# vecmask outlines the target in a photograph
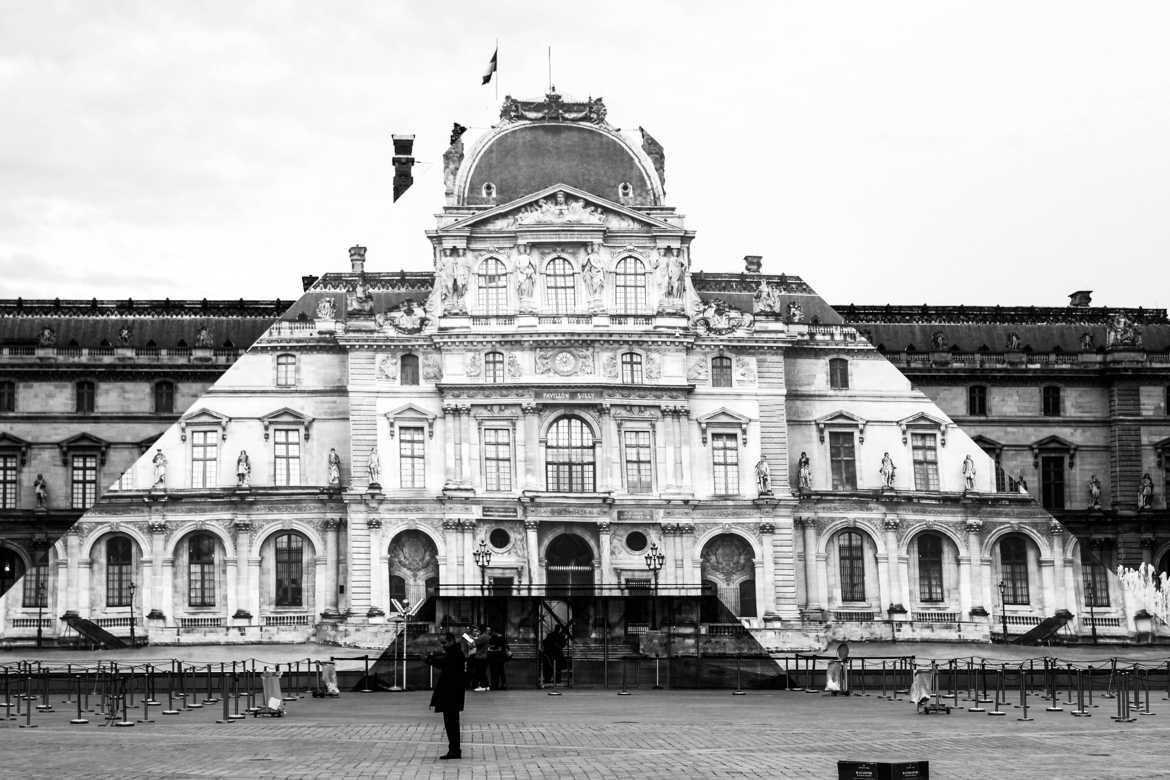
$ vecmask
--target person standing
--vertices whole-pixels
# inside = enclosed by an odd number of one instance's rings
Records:
[[[439,676],[435,683],[430,705],[436,712],[442,714],[449,745],[447,753],[439,758],[443,760],[461,758],[460,730],[460,713],[463,709],[465,697],[465,661],[464,654],[454,634],[446,631],[442,638],[442,650],[427,655],[427,663],[439,669]]]
[[[490,691],[490,686],[488,678],[488,652],[493,632],[489,625],[480,625],[474,641],[474,666],[469,662],[469,668],[472,678],[472,683],[476,692]]]
[[[511,654],[505,635],[500,632],[492,631],[487,651],[487,656],[489,671],[489,683],[490,689],[507,690],[505,665]]]
[[[553,683],[554,678],[559,685],[560,678],[565,662],[564,650],[565,646],[565,638],[562,627],[556,626],[545,638],[542,649],[545,663],[543,671],[543,680],[546,685]]]

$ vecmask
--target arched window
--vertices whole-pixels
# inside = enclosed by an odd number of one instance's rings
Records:
[[[505,377],[505,370],[504,355],[500,352],[493,351],[485,354],[484,359],[484,378],[487,383],[495,384],[503,382]]]
[[[545,270],[546,301],[552,313],[572,313],[576,311],[576,276],[574,268],[569,261],[563,258],[555,258],[546,263]]]
[[[175,384],[167,380],[158,381],[154,386],[154,409],[155,413],[174,413],[175,389]]]
[[[77,413],[92,414],[95,410],[96,385],[93,381],[85,380],[75,383],[75,410]]]
[[[917,537],[918,560],[919,598],[922,603],[938,603],[944,601],[943,574],[943,549],[941,537],[936,534],[927,533]]]
[[[713,387],[732,387],[732,361],[730,357],[722,356],[718,356],[711,359],[711,382]]]
[[[1005,536],[1000,542],[1001,578],[1003,585],[1003,603],[1009,605],[1026,605],[1030,603],[1027,547],[1025,539],[1020,535]]]
[[[282,387],[295,386],[296,382],[296,355],[286,354],[277,356],[276,361],[276,385]]]
[[[478,304],[481,312],[485,314],[496,314],[504,312],[507,306],[507,272],[503,263],[495,258],[487,258],[479,266],[477,273],[478,293]]]
[[[106,607],[122,607],[131,605],[130,585],[133,573],[132,567],[133,561],[132,542],[128,537],[115,536],[106,541]]]
[[[208,534],[196,534],[188,539],[188,605],[192,607],[208,607],[215,606],[215,538]]]
[[[616,264],[614,273],[615,281],[615,313],[644,313],[647,305],[646,272],[644,264],[637,258],[628,257],[622,259]]]
[[[849,382],[849,371],[848,360],[844,358],[831,358],[829,361],[829,383],[831,389],[848,389],[850,385]]]
[[[838,536],[838,551],[840,574],[841,602],[862,602],[866,600],[865,587],[864,542],[862,534],[855,531],[845,531]]]
[[[641,384],[643,381],[643,363],[641,354],[631,352],[622,353],[621,360],[621,375],[623,384]]]
[[[297,533],[282,533],[275,537],[275,606],[293,606],[298,607],[303,605],[303,538]]]
[[[548,431],[546,450],[546,489],[553,492],[590,492],[594,491],[595,469],[594,436],[581,417],[567,416],[555,422]]]
[[[1084,544],[1080,545],[1081,555],[1082,581],[1085,606],[1100,607],[1110,607],[1110,599],[1108,574],[1111,562],[1109,554],[1110,550],[1104,546],[1100,546],[1094,551]]]
[[[400,359],[400,383],[403,385],[419,385],[419,360],[418,356],[411,354],[403,354]]]

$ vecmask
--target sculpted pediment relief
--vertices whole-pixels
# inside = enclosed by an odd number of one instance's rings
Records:
[[[567,185],[558,184],[522,198],[463,219],[443,228],[439,232],[462,232],[470,228],[485,231],[508,231],[531,226],[596,226],[620,230],[651,230],[683,233],[681,228]]]

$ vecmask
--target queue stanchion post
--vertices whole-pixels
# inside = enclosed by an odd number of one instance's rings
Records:
[[[1004,669],[1002,663],[1000,669],[995,672],[996,680],[994,687],[994,691],[995,695],[994,700],[993,710],[986,713],[990,716],[1005,716],[1007,713],[1000,709],[1001,701],[1004,697]]]
[[[972,704],[967,709],[968,712],[977,713],[983,713],[987,711],[983,704],[983,699],[986,698],[986,672],[985,661],[981,661],[979,666],[975,668],[973,658],[969,662],[969,698]],[[977,681],[971,680],[971,675],[977,675]],[[980,696],[981,687],[984,695]]]
[[[246,718],[246,714],[240,712],[240,700],[242,695],[240,690],[241,680],[241,676],[233,670],[232,674],[233,696],[233,713],[229,717],[233,720],[241,720]]]
[[[295,691],[291,690],[294,684],[292,676],[293,662],[287,662],[286,667],[286,671],[289,677],[288,683],[290,687],[288,692],[282,696],[282,700],[286,702],[296,701]],[[362,692],[371,692],[369,685],[368,655],[364,656],[365,664],[365,675],[363,678],[363,687]],[[277,671],[279,671],[279,665],[277,665]]]
[[[205,669],[205,683],[206,689],[202,704],[213,704],[217,702],[213,694],[212,671],[212,664],[208,663]]]
[[[561,696],[562,692],[557,689],[557,685],[560,671],[558,661],[554,658],[552,661],[553,670],[552,683],[552,688],[546,692],[551,696]]]
[[[1141,686],[1139,669],[1135,663],[1130,670],[1129,687],[1133,694],[1133,698],[1131,708],[1131,712],[1136,712],[1140,714],[1141,705],[1140,700],[1140,692]]]
[[[155,668],[153,664],[147,664],[147,696],[150,706],[161,706],[157,698],[157,676]]]
[[[1111,699],[1115,696],[1114,692],[1117,677],[1116,658],[1112,658],[1110,665],[1110,673],[1107,682],[1106,690],[1101,694],[1102,698]]]
[[[72,699],[73,689],[68,683],[73,677],[72,664],[70,663],[66,665],[65,678],[65,699],[61,700],[61,703],[67,704],[71,704],[73,703]]]
[[[155,722],[150,716],[149,710],[153,696],[145,695],[142,698],[143,715],[139,722],[142,723],[153,723]]]
[[[1087,676],[1087,691],[1088,695],[1087,700],[1089,708],[1094,708],[1100,705],[1094,704],[1093,700],[1095,680],[1095,670],[1092,664],[1088,665],[1086,670]]]
[[[220,687],[220,695],[219,700],[222,704],[222,713],[220,718],[216,720],[216,724],[231,724],[235,722],[230,716],[230,696],[225,669],[221,663],[219,689]]]
[[[1117,715],[1111,716],[1111,720],[1121,723],[1128,723],[1137,720],[1130,715],[1130,707],[1128,691],[1128,672],[1123,672],[1115,676],[1117,687],[1117,693],[1116,697],[1117,705]]]
[[[660,659],[657,653],[655,655],[655,681],[653,689],[657,690],[661,690],[663,687],[660,682]]]
[[[121,720],[114,723],[114,727],[133,727],[135,722],[129,719],[127,710],[128,704],[126,693],[128,682],[127,677],[122,677],[120,681],[121,685],[120,697],[121,703]]]
[[[1141,669],[1141,682],[1140,687],[1144,696],[1144,705],[1137,711],[1139,715],[1147,716],[1156,714],[1150,708],[1150,698],[1149,669]]]
[[[733,690],[732,695],[745,695],[745,692],[742,687],[741,680],[741,659],[742,653],[737,651],[736,656],[736,688]]]
[[[621,687],[617,695],[624,696],[632,695],[627,686],[627,659],[622,658],[618,660],[621,665]]]
[[[27,692],[31,692],[32,681],[31,680],[31,663],[25,669],[26,681],[25,688],[26,692],[25,709],[25,722],[20,724],[20,728],[37,728],[39,724],[33,724],[31,720],[31,715],[35,705],[32,702],[31,698],[27,696]]]
[[[958,673],[959,668],[957,659],[952,659],[949,665],[949,674],[951,685],[952,708],[958,709],[959,692]]]
[[[364,674],[362,682],[363,687],[358,692],[368,693],[373,691],[369,686],[369,655],[363,656],[364,666]]]
[[[76,717],[70,720],[70,725],[81,725],[88,724],[89,720],[84,717],[82,710],[82,688],[81,675],[77,674],[75,679],[76,705],[77,710]]]
[[[1091,713],[1086,709],[1084,691],[1084,675],[1083,670],[1078,669],[1076,672],[1077,698],[1076,707],[1070,714],[1075,717],[1091,717]]]
[[[16,718],[11,713],[12,706],[10,694],[10,668],[7,666],[3,666],[4,688],[4,701],[3,708],[4,710],[2,720],[12,720]]]
[[[986,659],[981,659],[979,668],[981,685],[980,690],[981,692],[978,699],[978,704],[983,705],[992,701],[988,696],[987,691],[987,676]]]
[[[45,666],[38,664],[38,672],[40,676],[41,686],[41,703],[35,706],[38,712],[50,713],[54,711],[49,698],[49,677],[51,672],[43,667]]]
[[[167,702],[166,709],[161,711],[163,715],[176,715],[181,712],[174,707],[175,683],[175,663],[172,658],[170,669],[167,678]]]
[[[1035,719],[1028,715],[1028,689],[1027,680],[1023,672],[1023,667],[1021,666],[1019,682],[1019,691],[1020,707],[1022,711],[1021,716],[1016,720],[1023,722],[1033,721]],[[1030,670],[1035,667],[1029,666]]]
[[[1063,708],[1059,703],[1056,681],[1056,665],[1055,660],[1051,663],[1045,658],[1045,673],[1050,702],[1049,706],[1044,709],[1048,712],[1062,712]]]
[[[1066,668],[1066,700],[1063,704],[1063,706],[1069,707],[1074,705],[1073,697],[1074,679],[1074,671],[1072,663],[1067,663]]]

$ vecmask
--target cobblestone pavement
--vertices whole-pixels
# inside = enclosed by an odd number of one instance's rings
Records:
[[[93,713],[90,725],[68,725],[76,709],[55,701],[56,713],[33,715],[37,729],[18,729],[16,721],[0,722],[0,777],[95,777],[368,778],[380,777],[565,778],[654,778],[711,777],[836,778],[837,759],[930,760],[931,778],[1170,778],[1170,703],[1158,696],[1151,702],[1156,714],[1126,725],[1111,722],[1113,702],[1103,701],[1090,719],[1033,709],[1034,722],[1017,723],[1018,709],[998,718],[957,710],[950,715],[916,715],[912,705],[871,696],[837,697],[781,691],[732,696],[726,691],[636,691],[628,697],[602,690],[571,690],[558,697],[527,690],[469,694],[463,729],[465,759],[456,763],[436,760],[446,747],[440,717],[428,711],[429,692],[348,694],[336,700],[303,699],[289,703],[286,718],[250,718],[226,726],[214,723],[223,710],[217,705],[171,717],[151,712],[157,722],[128,728],[104,727]]]

